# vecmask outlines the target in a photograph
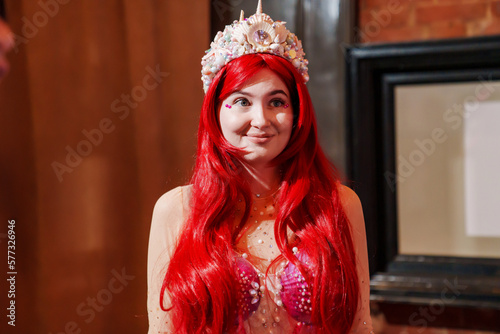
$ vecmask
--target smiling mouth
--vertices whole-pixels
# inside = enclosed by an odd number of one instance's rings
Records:
[[[258,144],[264,144],[270,141],[273,137],[273,135],[249,135],[245,136],[247,137],[249,141]]]

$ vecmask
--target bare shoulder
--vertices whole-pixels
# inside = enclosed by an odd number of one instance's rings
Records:
[[[359,198],[355,192],[350,188],[342,184],[339,184],[339,193],[341,197],[343,203],[353,203],[357,204],[358,201],[360,205],[360,201]]]
[[[342,205],[349,220],[353,228],[357,230],[362,229],[364,232],[364,220],[362,206],[361,202],[358,196],[352,189],[348,187],[343,185],[339,185],[339,193]]]
[[[350,188],[344,185],[340,184],[338,189],[342,205],[346,211],[351,211],[362,210],[362,207],[361,202],[357,194]]]
[[[154,212],[168,212],[171,210],[178,210],[182,208],[185,196],[190,196],[192,185],[188,185],[186,186],[180,186],[172,189],[163,194],[157,201],[154,207]]]
[[[191,184],[186,186],[180,186],[170,190],[161,196],[157,201],[154,207],[152,223],[154,224],[157,222],[165,221],[166,218],[171,217],[181,217],[184,215],[183,213],[186,209],[187,204],[191,195]]]
[[[186,218],[185,209],[186,197],[190,196],[191,188],[189,185],[172,189],[161,196],[157,201],[154,207],[150,229],[149,246],[149,265],[152,269],[160,257],[166,254],[169,256],[175,245],[178,236]],[[162,257],[161,263],[163,264],[168,260]]]
[[[370,300],[370,283],[368,256],[364,217],[361,203],[359,198],[355,192],[347,186],[339,185],[339,193],[342,205],[349,221],[351,228],[351,234],[354,247],[354,251],[356,258],[356,266],[358,274],[358,281],[360,285],[358,309],[350,333],[373,333],[372,329],[369,300]]]

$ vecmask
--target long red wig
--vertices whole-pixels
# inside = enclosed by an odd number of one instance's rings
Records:
[[[248,185],[241,173],[241,150],[232,146],[224,139],[219,126],[218,111],[221,101],[244,85],[246,81],[262,69],[269,69],[278,75],[288,87],[294,111],[294,126],[287,148],[273,161],[283,171],[278,199],[278,211],[274,229],[275,239],[283,257],[295,264],[302,272],[312,287],[312,321],[319,333],[348,333],[357,310],[359,289],[353,243],[348,220],[342,207],[338,189],[339,183],[337,171],[328,161],[318,143],[315,117],[310,97],[302,78],[290,62],[278,56],[267,54],[252,54],[240,57],[230,62],[216,75],[205,96],[200,117],[196,163],[191,183],[193,184],[190,215],[182,231],[167,270],[160,295],[160,304],[165,311],[169,310],[176,333],[238,333],[243,332],[236,297],[237,284],[234,266],[234,247],[237,236],[244,224],[235,229],[234,215],[239,197],[247,203],[243,220],[248,219],[251,196]],[[294,231],[301,249],[305,249],[310,259],[307,271],[295,256],[287,236],[287,227]],[[168,293],[172,305],[164,305],[163,294]]]

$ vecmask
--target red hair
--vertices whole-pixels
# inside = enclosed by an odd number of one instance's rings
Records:
[[[243,331],[235,293],[237,286],[234,267],[234,244],[243,224],[235,230],[233,216],[239,198],[243,197],[247,205],[251,202],[249,187],[241,172],[241,152],[225,140],[220,129],[217,110],[220,103],[233,92],[241,88],[246,81],[262,69],[269,69],[278,75],[288,87],[294,111],[294,128],[287,146],[274,162],[283,171],[278,200],[279,209],[274,228],[276,241],[282,255],[298,267],[312,286],[312,322],[321,333],[345,333],[349,331],[357,310],[359,290],[354,249],[348,220],[342,207],[338,189],[339,185],[337,170],[328,161],[318,143],[315,117],[310,97],[302,78],[290,62],[278,56],[267,54],[252,54],[237,58],[228,64],[216,75],[205,96],[200,118],[197,155],[192,184],[191,212],[182,232],[164,278],[160,300],[161,308],[173,312],[171,317],[176,333],[234,333]],[[294,231],[301,249],[305,250],[310,259],[307,271],[293,254],[287,235],[287,227]],[[171,305],[170,309],[165,308],[163,298],[165,291],[169,294]],[[250,204],[246,207],[242,222],[248,219]]]

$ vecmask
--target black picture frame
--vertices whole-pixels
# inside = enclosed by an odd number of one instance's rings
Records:
[[[423,256],[411,256],[398,254],[397,183],[388,182],[388,178],[396,175],[394,107],[394,88],[403,85],[468,82],[477,82],[481,80],[500,80],[500,36],[418,42],[369,45],[353,45],[346,49],[346,141],[347,145],[346,174],[363,203],[369,254],[372,294],[371,299],[380,302],[390,322],[411,325],[440,326],[486,330],[499,330],[500,302],[500,259]],[[412,317],[422,307],[429,307],[437,301],[443,302],[442,292],[451,281],[464,288],[464,292],[444,303],[445,309],[432,321],[418,322],[418,318]]]

